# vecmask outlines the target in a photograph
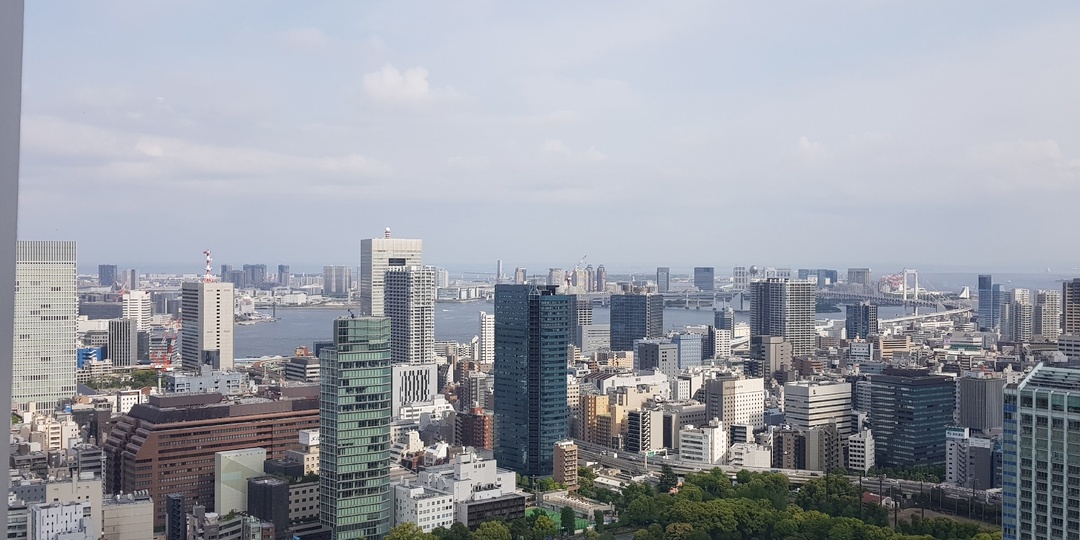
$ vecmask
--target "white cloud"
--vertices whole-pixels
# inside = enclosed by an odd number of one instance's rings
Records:
[[[797,155],[803,159],[812,160],[818,157],[821,152],[821,147],[820,143],[810,141],[805,135],[799,138],[797,145]]]
[[[457,95],[453,88],[439,89],[433,89],[428,80],[429,73],[427,69],[419,66],[407,69],[403,72],[391,64],[387,64],[379,70],[363,75],[363,87],[368,96],[377,101],[402,104],[423,103],[431,101],[435,99],[453,97]]]
[[[301,27],[287,30],[279,34],[280,39],[286,44],[299,49],[312,51],[325,49],[329,46],[331,41],[329,37],[318,28],[310,27]]]
[[[560,155],[575,160],[589,162],[601,162],[606,160],[608,156],[598,150],[594,147],[590,147],[586,150],[582,152],[576,152],[571,150],[562,140],[556,139],[548,139],[543,142],[541,148],[544,153]]]

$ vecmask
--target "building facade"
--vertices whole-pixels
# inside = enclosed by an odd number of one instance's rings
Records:
[[[662,295],[648,294],[620,294],[611,296],[610,303],[610,346],[612,351],[629,351],[634,350],[634,341],[641,339],[653,339],[662,337],[664,329],[663,314],[664,301]]]
[[[361,260],[359,281],[360,307],[362,314],[379,317],[384,316],[385,278],[387,271],[422,265],[422,240],[391,238],[389,228],[383,238],[365,239],[361,240]]]
[[[181,287],[181,319],[182,323],[180,345],[181,358],[183,369],[190,371],[202,371],[204,367],[215,370],[229,370],[233,369],[234,289],[232,283],[210,282],[184,282]]]
[[[334,348],[322,350],[320,405],[320,513],[322,522],[332,530],[332,540],[360,539],[379,540],[389,533],[392,520],[392,495],[389,484],[391,400],[391,324],[389,319],[372,317],[336,318],[333,328]]]
[[[12,361],[12,399],[22,411],[37,408],[51,410],[62,400],[73,397],[76,390],[76,322],[78,310],[78,297],[76,285],[76,243],[71,241],[18,241],[15,267],[16,275],[14,322],[14,345]]]
[[[796,356],[804,356],[813,354],[816,348],[815,315],[815,290],[814,285],[806,281],[791,280],[786,278],[767,278],[751,282],[751,336],[779,336],[792,344],[792,354]]]
[[[384,278],[384,314],[391,320],[392,350],[392,361],[396,363],[420,363],[433,362],[435,358],[434,343],[434,317],[436,291],[435,280],[435,268],[411,266],[386,271]]]
[[[883,375],[871,375],[871,407],[870,416],[875,436],[876,462],[879,467],[910,467],[943,465],[945,461],[945,430],[952,423],[955,403],[955,383],[950,377],[931,375],[915,370],[887,370]]]
[[[571,296],[558,294],[554,286],[497,285],[495,295],[495,354],[494,375],[496,438],[495,458],[503,466],[521,474],[531,476],[549,476],[553,470],[553,448],[555,443],[566,438],[568,409],[566,403],[567,352],[570,344],[573,318]]]

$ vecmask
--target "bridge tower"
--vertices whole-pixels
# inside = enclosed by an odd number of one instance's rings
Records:
[[[914,286],[912,290],[913,295],[912,299],[917,301],[918,299],[919,284],[918,271],[917,269],[905,269],[902,271],[903,277],[902,285],[901,287],[903,300],[905,301],[909,300],[908,291],[909,277],[913,278]]]

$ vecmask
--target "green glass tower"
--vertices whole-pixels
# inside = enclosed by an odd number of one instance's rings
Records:
[[[334,540],[364,539],[379,540],[388,534],[392,520],[392,499],[389,485],[391,398],[391,324],[389,319],[372,317],[337,318],[333,323],[334,347],[323,350],[320,355],[321,400],[320,405],[320,513],[322,522],[332,530]]]

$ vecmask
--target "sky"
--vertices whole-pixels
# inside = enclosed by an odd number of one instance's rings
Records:
[[[148,269],[201,272],[204,248],[213,250],[216,263],[291,264],[295,270],[358,262],[359,241],[391,227],[394,236],[424,239],[424,263],[493,272],[496,258],[507,268],[573,267],[581,257],[614,270],[706,266],[869,267],[888,273],[902,268],[1023,270],[1080,267],[1076,247],[1080,171],[1080,3],[851,1],[789,2],[415,2],[105,1],[27,3],[26,13],[19,238],[78,240],[81,266],[111,263]]]

